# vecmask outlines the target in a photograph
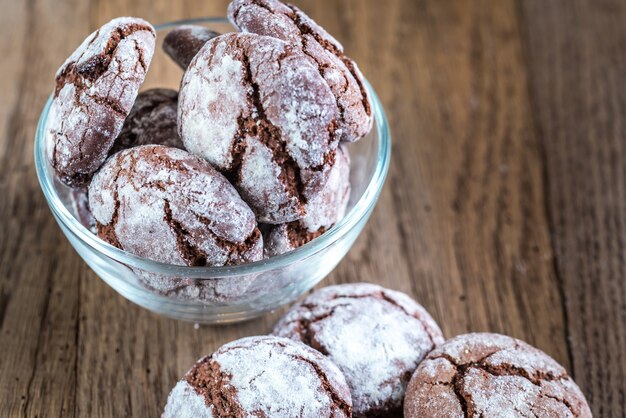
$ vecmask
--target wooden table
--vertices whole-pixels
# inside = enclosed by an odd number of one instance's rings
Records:
[[[379,93],[389,116],[393,138],[393,159],[387,183],[368,226],[348,256],[323,284],[370,281],[410,293],[432,313],[448,336],[469,331],[493,331],[519,337],[544,350],[566,366],[589,399],[596,417],[626,417],[626,2],[614,0],[354,1],[296,1],[341,41]],[[227,1],[0,0],[0,396],[0,416],[158,416],[173,385],[200,356],[235,338],[268,332],[280,312],[239,325],[195,329],[193,325],[159,317],[128,303],[94,275],[62,236],[47,207],[35,177],[32,154],[35,125],[47,95],[53,89],[53,72],[88,33],[116,15],[139,15],[155,23],[188,17],[224,15]]]

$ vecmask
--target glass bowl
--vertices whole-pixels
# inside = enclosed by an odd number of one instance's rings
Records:
[[[368,136],[349,146],[351,158],[351,195],[346,216],[326,233],[294,251],[257,262],[242,265],[221,267],[190,267],[170,265],[139,257],[110,245],[99,238],[80,222],[73,199],[71,189],[57,181],[45,155],[45,139],[44,130],[52,98],[48,99],[39,120],[35,140],[35,162],[38,179],[48,204],[58,224],[74,248],[95,273],[125,298],[147,309],[172,318],[200,323],[225,323],[245,320],[290,303],[314,286],[330,273],[346,254],[365,225],[375,205],[387,174],[390,158],[390,137],[388,125],[381,103],[370,85],[366,83],[373,105],[374,127]],[[222,33],[234,30],[225,18],[205,18],[167,23],[157,27],[158,43],[148,76],[142,88],[163,87],[178,88],[183,72],[163,53],[160,43],[169,29],[177,25],[190,23],[204,25]]]

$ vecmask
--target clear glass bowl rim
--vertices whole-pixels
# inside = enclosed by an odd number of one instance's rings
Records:
[[[106,243],[81,224],[68,210],[59,197],[54,187],[53,178],[49,176],[46,166],[44,128],[52,101],[52,94],[48,97],[38,122],[35,139],[34,154],[37,176],[43,192],[54,215],[69,231],[95,251],[132,268],[137,268],[154,273],[173,275],[193,279],[213,279],[255,274],[282,268],[298,260],[306,259],[340,239],[361,221],[375,204],[382,188],[389,168],[391,148],[391,142],[388,122],[382,104],[369,82],[365,79],[365,85],[370,97],[379,142],[375,169],[372,177],[361,197],[343,219],[321,236],[290,252],[255,262],[232,266],[212,267],[194,267],[173,265],[140,257]],[[207,17],[174,21],[155,26],[157,31],[184,24],[213,23],[229,23],[226,18],[216,17]]]

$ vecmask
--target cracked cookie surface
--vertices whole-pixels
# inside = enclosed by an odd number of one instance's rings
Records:
[[[346,56],[340,43],[302,11],[295,6],[275,0],[233,0],[228,9],[228,16],[234,26],[245,32],[274,37],[288,42],[305,53],[317,67],[332,91],[340,112],[338,127],[342,141],[353,142],[368,134],[372,126],[372,113],[371,106],[363,78],[355,62]]]
[[[329,357],[344,373],[352,394],[354,417],[400,416],[402,412],[402,402],[406,386],[414,370],[427,353],[443,341],[441,330],[425,309],[403,293],[364,283],[324,287],[292,307],[274,328],[274,334],[303,342]]]
[[[588,418],[592,416],[584,396],[563,367],[546,354],[522,341],[504,335],[485,333],[474,333],[456,336],[431,352],[416,370],[409,384],[404,405],[404,412],[406,417],[510,417],[581,417]]]
[[[192,61],[182,80],[179,98],[178,118],[180,135],[187,150],[204,158],[229,177],[256,213],[261,222],[276,224],[301,219],[305,214],[305,203],[318,195],[326,182],[330,168],[334,161],[338,138],[335,133],[337,106],[330,90],[314,66],[301,52],[279,39],[251,34],[230,33],[213,39],[207,43]]]
[[[186,69],[191,61],[204,45],[209,40],[218,36],[220,34],[203,26],[193,25],[182,25],[174,28],[165,36],[162,47],[166,54],[184,70]]]
[[[154,51],[156,34],[153,27],[143,19],[126,17],[114,19],[89,36],[58,70],[56,76],[56,86],[46,125],[46,151],[47,157],[60,179],[70,186],[85,185],[105,160],[135,100],[138,90],[144,79]]]
[[[96,220],[98,235],[111,244],[139,256],[169,264],[195,266],[220,266],[256,261],[262,258],[262,239],[253,213],[229,182],[205,161],[182,150],[158,145],[145,145],[121,151],[111,157],[95,175],[89,187],[89,205]]]
[[[246,337],[224,345],[213,354],[199,360],[170,393],[162,418],[185,417],[300,417],[304,418],[351,417],[351,403],[349,390],[344,377],[334,364],[315,350],[287,339],[269,336]]]
[[[334,164],[330,170],[327,182],[317,197],[307,202],[305,206],[306,214],[303,219],[279,225],[269,226],[264,234],[264,249],[266,258],[291,251],[320,236],[344,217],[350,194],[350,160],[348,150],[345,145],[340,145],[337,150]]]
[[[163,145],[183,149],[185,149],[178,135],[177,128],[177,117],[178,91],[162,88],[155,88],[140,92],[137,96],[133,106],[125,121],[121,131],[108,154],[112,154],[121,150],[137,146],[152,144]]]

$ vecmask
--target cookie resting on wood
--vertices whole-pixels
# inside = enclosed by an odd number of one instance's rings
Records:
[[[436,346],[444,341],[441,330],[426,310],[405,294],[366,283],[358,283],[325,287],[313,293],[290,309],[274,328],[274,334],[302,342],[323,353],[344,373],[352,394],[354,417],[401,416],[405,389],[413,372],[422,359]]]
[[[351,406],[350,393],[344,377],[334,364],[321,354],[305,345],[282,338],[267,336],[259,336],[240,339],[224,345],[213,354],[199,360],[170,393],[162,418],[243,417],[263,417],[338,418],[351,416]]]
[[[429,354],[416,370],[408,386],[404,406],[405,417],[410,418],[426,417],[443,418],[474,416],[488,418],[558,417],[591,418],[589,406],[579,388],[567,374],[565,369],[545,353],[519,340],[504,335],[485,333],[458,335],[449,340]]]

